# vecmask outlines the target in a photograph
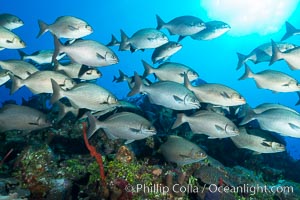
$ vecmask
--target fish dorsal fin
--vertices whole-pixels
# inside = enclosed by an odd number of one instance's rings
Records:
[[[295,130],[300,130],[300,127],[292,123],[288,123],[291,128]]]
[[[181,103],[185,102],[184,101],[183,99],[175,95],[173,95],[173,99],[174,98],[176,102]]]

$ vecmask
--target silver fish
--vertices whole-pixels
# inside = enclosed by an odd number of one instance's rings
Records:
[[[243,80],[247,78],[253,78],[255,81],[258,88],[268,89],[275,92],[292,92],[299,91],[300,89],[300,85],[298,81],[285,73],[279,71],[273,70],[265,70],[257,73],[253,73],[247,64],[245,64],[245,73],[239,79],[239,80]]]
[[[294,112],[284,109],[276,108],[274,109],[270,109],[263,112],[259,114],[254,113],[251,109],[248,109],[248,112],[243,120],[241,121],[239,125],[244,125],[254,120],[257,120],[261,129],[277,133],[283,136],[288,136],[298,138],[300,138],[300,115]]]
[[[300,114],[295,110],[286,106],[280,104],[268,103],[265,103],[261,104],[252,109],[256,114],[259,114],[267,110],[278,108],[276,109],[283,109],[288,110],[292,112],[295,112],[296,114]]]
[[[6,131],[13,130],[30,131],[37,130],[51,126],[51,124],[47,119],[46,115],[43,113],[35,109],[25,106],[10,104],[8,104],[3,106],[0,110],[0,132],[4,132]]]
[[[71,105],[75,108],[83,108],[95,111],[98,111],[103,110],[109,108],[109,104],[118,104],[118,100],[117,99],[112,93],[96,84],[92,83],[80,83],[68,90],[65,90],[59,86],[55,79],[51,79],[53,90],[53,94],[51,100],[52,104],[56,102],[60,99],[64,97],[68,98],[68,99],[71,103]]]
[[[182,84],[170,81],[162,81],[154,83],[149,86],[145,86],[142,82],[139,76],[135,72],[135,86],[127,96],[131,96],[138,93],[147,93],[150,103],[163,106],[175,110],[185,110],[196,109],[200,108],[200,103],[192,92],[182,85]]]
[[[7,29],[1,26],[0,27],[0,50],[7,49],[16,49],[25,48],[26,46],[25,42],[18,36],[14,33]]]
[[[137,50],[142,50],[152,48],[156,48],[168,42],[169,41],[167,36],[162,32],[158,30],[151,28],[145,28],[139,30],[133,34],[130,38],[125,34],[123,30],[121,30],[121,42],[119,47],[119,51],[122,51],[129,50],[133,52]]]
[[[227,23],[220,21],[208,21],[210,22],[205,22],[205,24],[206,28],[195,34],[191,35],[191,38],[195,40],[211,40],[219,37],[229,31],[232,28]]]
[[[238,64],[236,69],[238,70],[239,69],[243,66],[243,64],[249,60],[250,60],[256,64],[262,62],[269,62],[273,53],[272,52],[272,43],[268,42],[258,46],[247,55],[242,55],[244,54],[237,53],[238,57]],[[280,50],[280,51],[284,52],[297,47],[297,45],[289,43],[283,42],[282,42],[275,43]]]
[[[296,47],[292,49],[282,52],[273,40],[272,41],[272,56],[269,65],[271,65],[277,61],[280,60],[284,59],[288,65],[291,70],[299,70],[300,68],[300,47]]]
[[[246,103],[245,99],[236,91],[229,87],[221,84],[209,83],[202,84],[197,86],[192,86],[187,76],[185,75],[184,74],[185,78],[184,83],[185,87],[186,87],[194,93],[200,102],[209,103],[216,105],[223,106],[235,106],[242,105]]]
[[[18,50],[20,56],[22,60],[29,60],[33,61],[33,62],[41,65],[44,64],[48,64],[52,62],[52,59],[54,51],[52,50],[43,50],[37,51],[31,54],[32,55],[27,55],[27,54],[20,50]],[[67,54],[63,53],[60,53],[56,58],[56,60],[60,60]]]
[[[271,133],[258,129],[247,129],[244,127],[240,127],[239,130],[240,130],[240,134],[234,137],[229,138],[233,141],[233,143],[239,148],[245,148],[254,151],[258,153],[273,153],[282,152],[286,150],[285,145],[281,142],[275,137],[271,135]]]
[[[22,79],[26,79],[28,76],[38,71],[39,71],[35,66],[31,64],[21,60],[6,60],[4,61],[0,61],[0,67],[3,69],[9,70],[10,71],[16,76]]]
[[[61,53],[65,52],[71,59],[72,61],[77,63],[80,64],[89,66],[94,67],[106,66],[118,63],[119,62],[118,58],[114,52],[110,49],[104,45],[92,40],[78,40],[71,44],[67,45],[65,45],[61,44],[59,40],[55,37],[54,36],[55,50],[55,51],[52,58],[53,62],[57,56]]]
[[[120,45],[120,41],[118,41],[114,35],[112,35],[111,40],[106,46],[119,46]]]
[[[88,138],[90,138],[98,129],[102,128],[106,134],[110,139],[124,139],[126,140],[125,144],[128,144],[136,140],[140,140],[154,135],[156,134],[156,130],[154,126],[146,119],[134,113],[126,112],[119,112],[121,113],[116,113],[112,115],[103,121],[99,121],[94,117],[90,114],[88,114],[88,118],[90,126],[88,130]]]
[[[63,71],[68,76],[71,78],[86,80],[92,80],[100,78],[102,76],[101,72],[100,72],[95,68],[88,67],[88,66],[75,63],[70,63],[66,65],[63,65],[56,61],[55,62],[55,70],[58,71]]]
[[[166,23],[157,15],[156,14],[157,24],[157,29],[159,30],[163,28],[166,28],[169,32],[172,35],[177,34],[175,35],[179,35],[179,37],[178,42],[184,38],[186,36],[192,35],[197,33],[206,28],[205,24],[202,20],[197,17],[193,16],[183,16],[177,17]]]
[[[185,65],[179,63],[171,62],[167,62],[160,65],[156,68],[154,68],[142,59],[142,63],[143,65],[145,70],[143,76],[144,77],[148,76],[150,74],[154,73],[157,78],[161,81],[173,81],[179,83],[183,83],[184,81],[184,74],[187,74],[188,78],[192,81],[198,78],[199,76],[197,72],[191,68]]]
[[[163,62],[170,58],[172,55],[179,51],[182,47],[181,43],[170,41],[169,42],[164,44],[159,47],[155,48],[155,50],[153,52],[151,59],[154,64],[158,62]]]
[[[0,70],[0,86],[4,84],[9,80],[10,80],[10,75],[14,75],[8,70]]]
[[[0,14],[0,26],[1,26],[9,30],[15,29],[20,27],[24,25],[24,22],[18,17],[14,15],[6,13],[2,13],[4,14]]]
[[[45,32],[49,31],[57,37],[59,38],[76,39],[81,38],[88,35],[92,33],[93,31],[92,27],[85,22],[84,20],[71,16],[60,16],[62,17],[58,17],[54,23],[50,25],[48,25],[42,21],[40,19],[38,22],[40,29],[39,33],[38,33],[37,37],[39,37],[45,33]]]
[[[20,87],[24,86],[28,87],[33,94],[48,93],[53,93],[51,81],[52,79],[54,80],[65,89],[70,89],[74,87],[75,83],[71,78],[59,72],[53,71],[37,71],[29,76],[25,79],[24,80],[20,79],[17,77],[13,77],[12,79],[13,83],[12,84],[11,93],[13,93],[19,89]]]
[[[288,22],[285,23],[286,27],[286,32],[282,38],[281,41],[285,40],[291,37],[292,36],[296,35],[300,35],[300,29],[295,28],[295,27]]]
[[[163,155],[167,161],[176,163],[179,167],[184,165],[193,163],[198,162],[207,158],[207,155],[204,150],[203,150],[197,145],[181,137],[173,135],[169,136],[167,141],[160,146],[160,150]]]
[[[125,74],[120,70],[119,71],[119,77],[114,76],[113,82],[118,82],[116,83],[126,81],[128,85],[128,86],[131,90],[134,86],[135,85],[134,76],[132,76],[130,77]],[[153,83],[149,80],[149,79],[141,77],[140,77],[142,80],[143,84],[148,86]]]
[[[190,116],[184,115],[186,114],[181,113],[177,115],[177,118],[172,127],[172,129],[176,128],[182,124],[186,122],[188,123],[193,133],[200,134],[204,134],[210,136],[207,138],[211,139],[218,138],[223,138],[235,136],[239,134],[239,131],[235,124],[225,116],[218,114],[214,112],[203,110],[197,112]]]

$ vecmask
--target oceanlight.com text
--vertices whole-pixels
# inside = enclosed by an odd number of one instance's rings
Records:
[[[177,193],[195,193],[208,191],[212,193],[246,193],[253,196],[254,195],[258,193],[265,193],[270,194],[281,193],[285,193],[285,194],[294,192],[293,186],[271,186],[263,185],[265,186],[257,185],[253,185],[245,184],[238,186],[234,187],[228,186],[222,186],[218,187],[217,185],[213,184],[207,185],[209,184],[205,184],[204,187],[200,187],[193,185],[187,184],[189,185],[183,185],[175,184],[171,187],[169,187],[165,185],[158,184],[148,185],[142,184],[139,184],[135,185],[127,185],[125,189],[127,192],[140,193],[155,193],[166,194],[170,192]]]

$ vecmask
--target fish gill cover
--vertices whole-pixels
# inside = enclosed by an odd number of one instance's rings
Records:
[[[87,132],[90,141],[101,139],[103,143],[92,143],[109,159],[104,164],[108,179],[115,183],[123,192],[126,185],[135,183],[124,168],[125,180],[112,178],[116,171],[110,167],[123,167],[118,164],[125,160],[127,168],[139,174],[138,166],[149,173],[156,171],[143,162],[145,158],[154,157],[148,161],[159,165],[161,170],[172,169],[162,167],[162,162],[181,163],[192,163],[201,160],[195,149],[180,152],[166,142],[168,136],[178,135],[178,144],[183,144],[184,138],[204,149],[208,156],[214,156],[228,165],[239,164],[248,157],[241,156],[239,161],[231,162],[237,154],[229,153],[224,157],[224,153],[218,152],[212,142],[220,144],[220,148],[238,151],[234,146],[258,153],[276,153],[285,151],[287,159],[300,160],[299,140],[300,136],[299,92],[300,44],[299,0],[281,1],[221,1],[161,1],[155,0],[150,2],[114,0],[107,2],[86,1],[52,1],[46,4],[32,0],[15,3],[6,0],[1,3],[0,14],[0,128],[1,138],[9,137],[8,131],[29,136],[42,133],[48,137],[46,144],[50,146],[46,151],[71,152],[75,154],[80,151],[76,146],[68,147],[59,146],[74,142],[73,135],[68,138],[64,134],[65,126],[78,137],[82,121],[90,122]],[[14,151],[22,155],[12,155],[24,173],[26,163],[19,161],[28,154],[33,154],[34,150],[27,146],[33,142],[26,141]],[[38,188],[28,180],[27,175],[17,176],[22,179],[36,199],[46,194],[34,194],[39,189],[49,193],[49,188]],[[11,152],[7,144],[1,152],[0,169]],[[175,177],[165,176],[166,182],[181,183],[180,177],[187,177],[180,172]],[[264,155],[265,161],[272,166],[274,162],[272,155]],[[120,193],[118,197],[131,200],[132,196]],[[60,135],[64,135],[65,143],[56,141]],[[65,115],[69,112],[73,113],[77,119]],[[294,167],[285,165],[285,172]],[[117,161],[111,158],[111,154],[116,154]],[[49,155],[42,155],[49,159],[54,159]],[[236,137],[234,143],[229,137]],[[144,144],[144,148],[140,147],[137,143]],[[46,140],[39,138],[41,144]],[[158,147],[163,145],[163,151]],[[294,176],[286,172],[289,177]],[[245,141],[250,141],[246,146]]]

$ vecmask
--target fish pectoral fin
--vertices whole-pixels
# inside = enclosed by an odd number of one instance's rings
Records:
[[[123,144],[127,144],[126,145],[131,143],[135,141],[136,140],[128,140]]]
[[[38,123],[30,122],[27,124],[37,126],[40,125]]]
[[[97,58],[101,59],[105,59],[106,58],[98,53],[96,53]]]
[[[115,136],[110,133],[106,132],[105,132],[108,138],[112,140],[118,139],[119,138]]]
[[[181,103],[185,102],[184,101],[183,99],[175,95],[173,95],[173,99],[174,98],[176,102]]]
[[[282,86],[287,87],[289,86],[289,83],[284,83],[286,84],[282,84]]]
[[[183,154],[179,154],[180,157],[185,158],[189,158],[189,156]]]
[[[267,147],[271,147],[271,144],[269,142],[265,142],[265,141],[261,143],[263,146]]]
[[[9,44],[13,43],[13,40],[6,40],[6,43],[11,43]]]
[[[137,49],[130,44],[130,50],[132,53],[136,51]]]
[[[140,132],[140,130],[138,129],[133,128],[129,128],[129,130],[136,133]]]
[[[216,130],[219,132],[223,132],[225,129],[220,126],[216,125],[215,126]]]
[[[228,95],[229,94],[225,92],[221,92],[220,95],[225,98],[228,98],[229,100],[230,96]]]
[[[72,31],[73,31],[80,29],[71,25],[68,25],[68,29]]]
[[[288,123],[291,128],[295,130],[297,129],[300,130],[300,127],[292,123]]]

